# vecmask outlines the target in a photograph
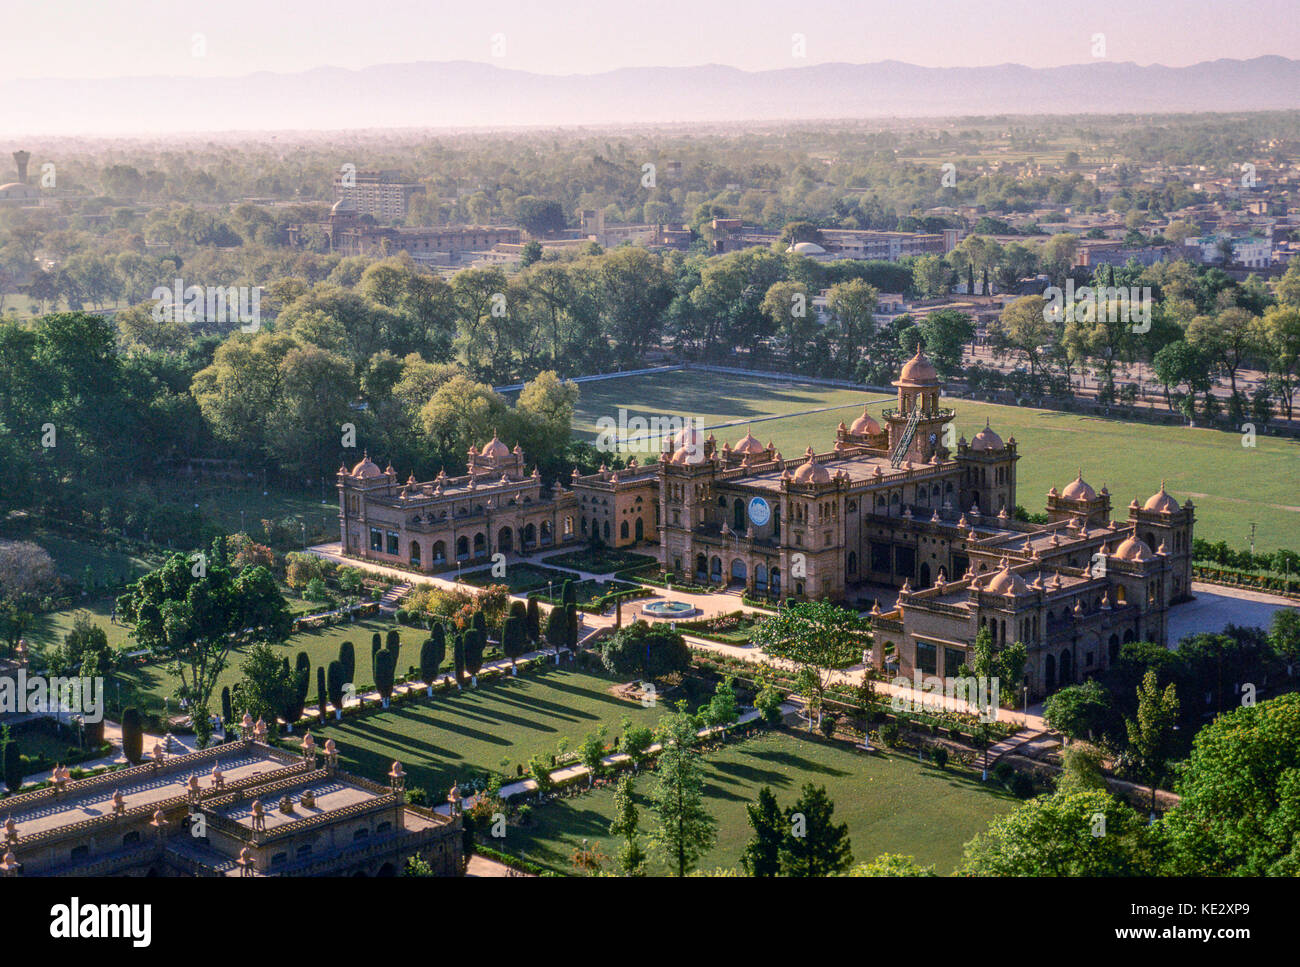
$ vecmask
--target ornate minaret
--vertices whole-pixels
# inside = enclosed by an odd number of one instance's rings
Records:
[[[940,460],[947,459],[947,451],[943,444],[943,426],[953,418],[953,412],[940,406],[940,398],[943,385],[934,366],[918,347],[916,355],[904,365],[899,378],[893,383],[898,389],[898,407],[885,411],[891,460],[896,467],[908,460],[917,463],[927,463],[937,453]]]

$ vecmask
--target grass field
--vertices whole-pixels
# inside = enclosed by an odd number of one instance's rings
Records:
[[[1150,426],[1059,412],[948,399],[956,414],[956,432],[970,439],[987,420],[1004,439],[1014,435],[1022,458],[1017,465],[1018,501],[1032,512],[1042,512],[1049,487],[1066,485],[1080,468],[1093,488],[1109,487],[1115,517],[1125,519],[1130,499],[1145,500],[1166,479],[1168,489],[1180,502],[1190,497],[1197,508],[1196,536],[1243,549],[1248,546],[1251,522],[1256,522],[1255,549],[1265,551],[1285,547],[1300,549],[1300,503],[1294,482],[1300,457],[1300,442],[1260,435],[1255,448],[1243,448],[1240,436],[1208,429]],[[582,384],[574,431],[588,440],[595,439],[599,417],[617,418],[620,406],[632,415],[698,417],[722,441],[735,444],[747,427],[765,443],[770,439],[787,458],[801,454],[810,443],[818,451],[830,450],[838,422],[850,422],[868,400],[874,415],[894,402],[880,394],[701,372],[675,371]],[[818,413],[800,412],[824,407],[834,407]]]
[[[425,788],[436,804],[443,801],[453,782],[486,776],[491,773],[515,775],[517,765],[525,765],[531,756],[556,754],[560,739],[567,739],[570,750],[576,748],[583,738],[603,725],[609,726],[608,743],[618,734],[623,716],[638,724],[654,726],[664,712],[611,694],[617,680],[603,676],[551,666],[519,677],[498,679],[471,690],[438,694],[431,699],[312,730],[319,744],[334,738],[344,768],[381,780],[397,758],[408,773],[408,788]]]
[[[835,805],[835,820],[848,823],[855,860],[864,861],[884,852],[911,854],[923,865],[935,864],[938,873],[950,873],[960,860],[964,843],[986,828],[991,819],[1015,806],[1016,800],[979,782],[979,776],[950,766],[946,771],[899,755],[865,755],[842,746],[778,732],[761,734],[705,756],[706,805],[717,822],[717,843],[701,862],[700,868],[739,867],[740,856],[751,835],[744,806],[756,800],[760,787],[770,786],[782,808],[792,805],[805,781],[824,786]],[[529,826],[508,828],[503,849],[560,872],[571,873],[570,857],[585,838],[607,856],[616,857],[621,842],[608,834],[613,808],[613,790],[607,787],[576,798],[556,801],[534,809]],[[636,781],[643,834],[654,827],[653,812],[649,800],[656,778],[650,774]],[[652,854],[651,873],[666,873],[664,863]]]

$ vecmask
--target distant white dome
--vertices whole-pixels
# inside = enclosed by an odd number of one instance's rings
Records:
[[[826,250],[821,246],[813,242],[807,241],[803,241],[794,244],[788,247],[786,253],[795,253],[810,256],[826,254]]]

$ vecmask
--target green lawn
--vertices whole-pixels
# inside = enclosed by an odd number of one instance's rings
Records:
[[[603,724],[610,728],[606,741],[612,743],[624,715],[637,724],[654,725],[663,713],[659,708],[644,708],[639,702],[624,700],[610,693],[617,680],[600,675],[551,666],[512,678],[498,679],[470,691],[440,693],[433,698],[312,730],[319,744],[332,737],[339,747],[342,767],[382,781],[396,758],[408,773],[408,787],[426,789],[437,803],[442,803],[453,782],[504,772],[514,779],[517,765],[525,765],[534,754],[555,755],[559,741],[567,737],[570,750]]]
[[[1242,548],[1248,547],[1251,521],[1256,523],[1255,547],[1262,552],[1283,547],[1300,549],[1300,505],[1294,482],[1300,443],[1261,435],[1255,448],[1243,448],[1239,435],[1197,428],[1157,427],[1059,412],[947,399],[956,412],[956,432],[970,439],[987,420],[1004,439],[1015,436],[1022,458],[1017,465],[1019,502],[1032,512],[1042,512],[1049,487],[1066,485],[1081,467],[1086,480],[1098,490],[1104,484],[1110,489],[1115,517],[1126,519],[1129,500],[1145,501],[1165,478],[1169,491],[1181,502],[1190,496],[1197,508],[1196,536]],[[617,418],[620,405],[632,415],[700,417],[721,442],[735,443],[748,428],[765,443],[770,439],[787,458],[801,454],[810,443],[818,451],[830,450],[839,420],[850,422],[868,399],[874,415],[894,402],[880,394],[701,372],[678,371],[582,384],[574,432],[594,441],[600,416]],[[838,407],[824,412],[786,415],[820,407]],[[718,424],[740,422],[726,429]]]
[[[737,867],[751,833],[745,809],[764,785],[771,786],[781,807],[792,805],[805,781],[825,786],[834,803],[836,820],[848,823],[855,860],[864,861],[884,852],[911,854],[922,864],[934,864],[940,873],[950,873],[961,859],[963,845],[995,817],[1011,809],[1018,801],[979,782],[979,776],[951,766],[944,771],[902,755],[865,755],[844,746],[814,740],[783,732],[766,732],[705,756],[707,806],[717,822],[717,843],[700,864],[701,868]],[[558,800],[534,809],[528,827],[510,826],[500,848],[560,872],[571,873],[570,857],[584,838],[597,845],[606,856],[616,857],[621,841],[609,835],[614,792],[608,787],[571,799]],[[647,774],[636,781],[643,834],[653,829],[654,816],[649,797],[657,779]],[[650,872],[663,875],[667,867],[652,854]]]
[[[570,568],[595,574],[607,574],[632,567],[658,563],[656,557],[640,553],[610,548],[601,549],[584,549],[546,558],[546,564],[553,566]]]
[[[398,663],[398,675],[405,674],[409,666],[419,664],[419,648],[427,633],[419,629],[396,625],[385,621],[359,621],[349,625],[339,625],[317,630],[306,630],[292,635],[284,645],[274,646],[294,665],[298,651],[307,651],[312,663],[308,702],[309,707],[316,702],[316,667],[326,665],[337,658],[339,646],[345,639],[353,642],[356,659],[356,685],[371,686],[374,680],[371,658],[371,636],[377,631],[384,635],[393,627],[398,627],[402,637]],[[160,711],[164,697],[173,700],[179,681],[161,663],[126,669],[118,675],[124,704],[136,700],[151,710]],[[220,691],[223,686],[232,686],[241,679],[242,652],[232,652],[215,688],[212,706],[215,713],[220,711]],[[450,645],[443,669],[451,670]],[[116,697],[110,690],[110,698],[116,706]],[[176,709],[174,700],[170,707]]]
[[[516,563],[507,566],[505,576],[493,576],[491,568],[461,574],[461,582],[478,587],[484,587],[495,584],[505,584],[513,595],[540,589],[545,590],[549,581],[557,596],[564,581],[576,577],[574,573],[526,563]]]

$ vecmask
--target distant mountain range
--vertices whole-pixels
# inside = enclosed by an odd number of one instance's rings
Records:
[[[971,68],[928,68],[892,61],[867,64],[835,63],[753,72],[722,66],[628,68],[597,74],[545,75],[464,61],[380,65],[359,70],[320,68],[298,73],[263,72],[230,78],[146,76],[99,80],[25,79],[0,83],[0,134],[92,135],[244,130],[326,130],[397,127],[442,128],[752,121],[1007,114],[1134,113],[1300,109],[1300,61],[1275,55],[1245,60],[1224,59],[1176,68],[1101,61],[1052,69],[1007,65]]]

